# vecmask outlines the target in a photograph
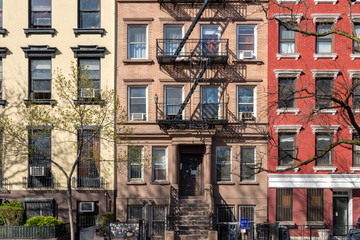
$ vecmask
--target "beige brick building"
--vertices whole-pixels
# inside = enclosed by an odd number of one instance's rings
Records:
[[[117,180],[116,215],[120,221],[135,221],[145,219],[147,235],[152,238],[177,235],[184,239],[209,239],[216,236],[220,239],[227,239],[231,225],[246,217],[251,225],[242,237],[249,237],[255,234],[253,224],[267,221],[267,203],[266,199],[267,179],[264,173],[253,175],[255,165],[266,161],[266,140],[262,133],[267,124],[266,111],[267,67],[267,31],[266,18],[253,5],[238,1],[214,1],[207,3],[196,1],[137,0],[133,1],[117,0],[117,93],[121,103],[128,111],[128,121],[125,125],[135,129],[128,145],[118,146],[119,159],[126,159],[119,164]],[[190,35],[185,37],[192,24],[194,26]]]

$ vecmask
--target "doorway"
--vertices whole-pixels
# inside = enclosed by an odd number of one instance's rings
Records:
[[[182,196],[199,196],[203,194],[203,155],[201,154],[181,154],[180,175],[180,192]]]
[[[333,203],[333,235],[336,236],[346,236],[348,232],[348,199],[347,192],[338,192],[340,193],[334,192]],[[338,194],[341,193],[343,194]]]

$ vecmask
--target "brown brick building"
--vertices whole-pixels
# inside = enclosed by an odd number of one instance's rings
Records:
[[[232,226],[242,218],[248,218],[251,227],[241,236],[245,239],[254,235],[253,224],[267,221],[267,204],[266,197],[267,181],[266,174],[253,175],[256,164],[266,162],[266,140],[262,133],[266,125],[267,49],[267,31],[266,18],[257,11],[257,7],[240,1],[161,1],[141,0],[133,1],[117,0],[117,91],[121,104],[128,110],[127,126],[135,128],[129,146],[118,145],[119,166],[117,180],[116,215],[120,221],[135,221],[145,219],[147,235],[153,237],[178,235],[183,239],[209,239],[216,236],[224,240]]]

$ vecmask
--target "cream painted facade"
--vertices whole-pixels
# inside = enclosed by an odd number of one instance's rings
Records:
[[[71,63],[77,60],[71,47],[86,46],[97,46],[105,48],[104,56],[100,58],[100,81],[101,89],[114,90],[115,78],[115,1],[101,1],[100,10],[100,27],[104,34],[89,31],[76,35],[73,30],[78,28],[78,1],[70,0],[51,0],[51,28],[56,30],[54,34],[33,33],[26,35],[24,30],[29,28],[30,1],[25,0],[3,0],[2,12],[3,22],[2,28],[7,30],[0,38],[0,47],[7,48],[6,55],[2,59],[2,84],[3,94],[2,99],[7,101],[7,105],[1,110],[8,114],[17,114],[18,107],[25,107],[24,100],[29,99],[29,83],[30,69],[29,58],[26,58],[22,47],[37,46],[45,45],[56,48],[55,56],[51,58],[51,72],[60,69],[66,78],[71,73],[70,69]],[[24,198],[54,198],[58,211],[54,214],[62,219],[67,220],[66,189],[66,180],[58,168],[52,163],[51,170],[56,182],[56,187],[48,189],[34,189],[23,186],[23,178],[28,177],[28,159],[24,158],[18,159],[5,155],[3,166],[3,176],[8,184],[4,186],[4,191],[0,194],[0,198],[8,200]],[[104,178],[106,185],[106,189],[73,189],[74,216],[76,220],[78,206],[80,201],[94,201],[98,206],[97,212],[103,212],[112,210],[114,186],[114,145],[104,143],[100,140],[100,148],[101,160],[107,161],[100,161],[100,177]],[[66,172],[70,172],[72,163],[76,158],[76,150],[75,145],[77,138],[74,134],[70,134],[53,130],[51,134],[51,159],[62,166]],[[52,99],[57,100],[57,92],[52,88]],[[77,170],[72,177],[77,177]],[[61,107],[60,101],[56,107]]]

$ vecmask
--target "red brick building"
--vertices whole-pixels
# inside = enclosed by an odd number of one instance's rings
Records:
[[[352,33],[350,17],[355,25],[355,30],[359,34],[360,25],[358,25],[360,7],[356,0],[351,6],[353,16],[349,17],[348,1],[326,0],[311,0],[303,2],[288,0],[278,0],[279,4],[293,8],[293,13],[273,4],[268,17],[281,20],[269,21],[268,51],[269,59],[268,83],[269,129],[273,142],[269,146],[268,166],[270,170],[279,171],[300,162],[293,158],[304,161],[322,152],[330,144],[340,139],[352,139],[355,132],[344,109],[336,107],[334,102],[326,99],[327,96],[335,96],[343,100],[353,84],[360,77],[360,53],[354,49],[353,40],[336,34],[319,37],[307,36],[287,29],[280,21],[293,21],[304,30],[307,26],[308,31],[326,32],[333,28],[339,29]],[[308,164],[292,170],[268,175],[269,182],[268,197],[268,214],[270,222],[278,222],[283,225],[307,225],[307,232],[311,227],[333,229],[332,236],[346,235],[349,225],[355,224],[360,214],[359,168],[360,164],[358,153],[359,148],[348,145],[341,145],[333,148],[330,152]],[[349,102],[357,119],[359,110],[357,89]],[[318,230],[313,230],[314,237]],[[291,230],[291,234],[295,234],[295,230]]]

